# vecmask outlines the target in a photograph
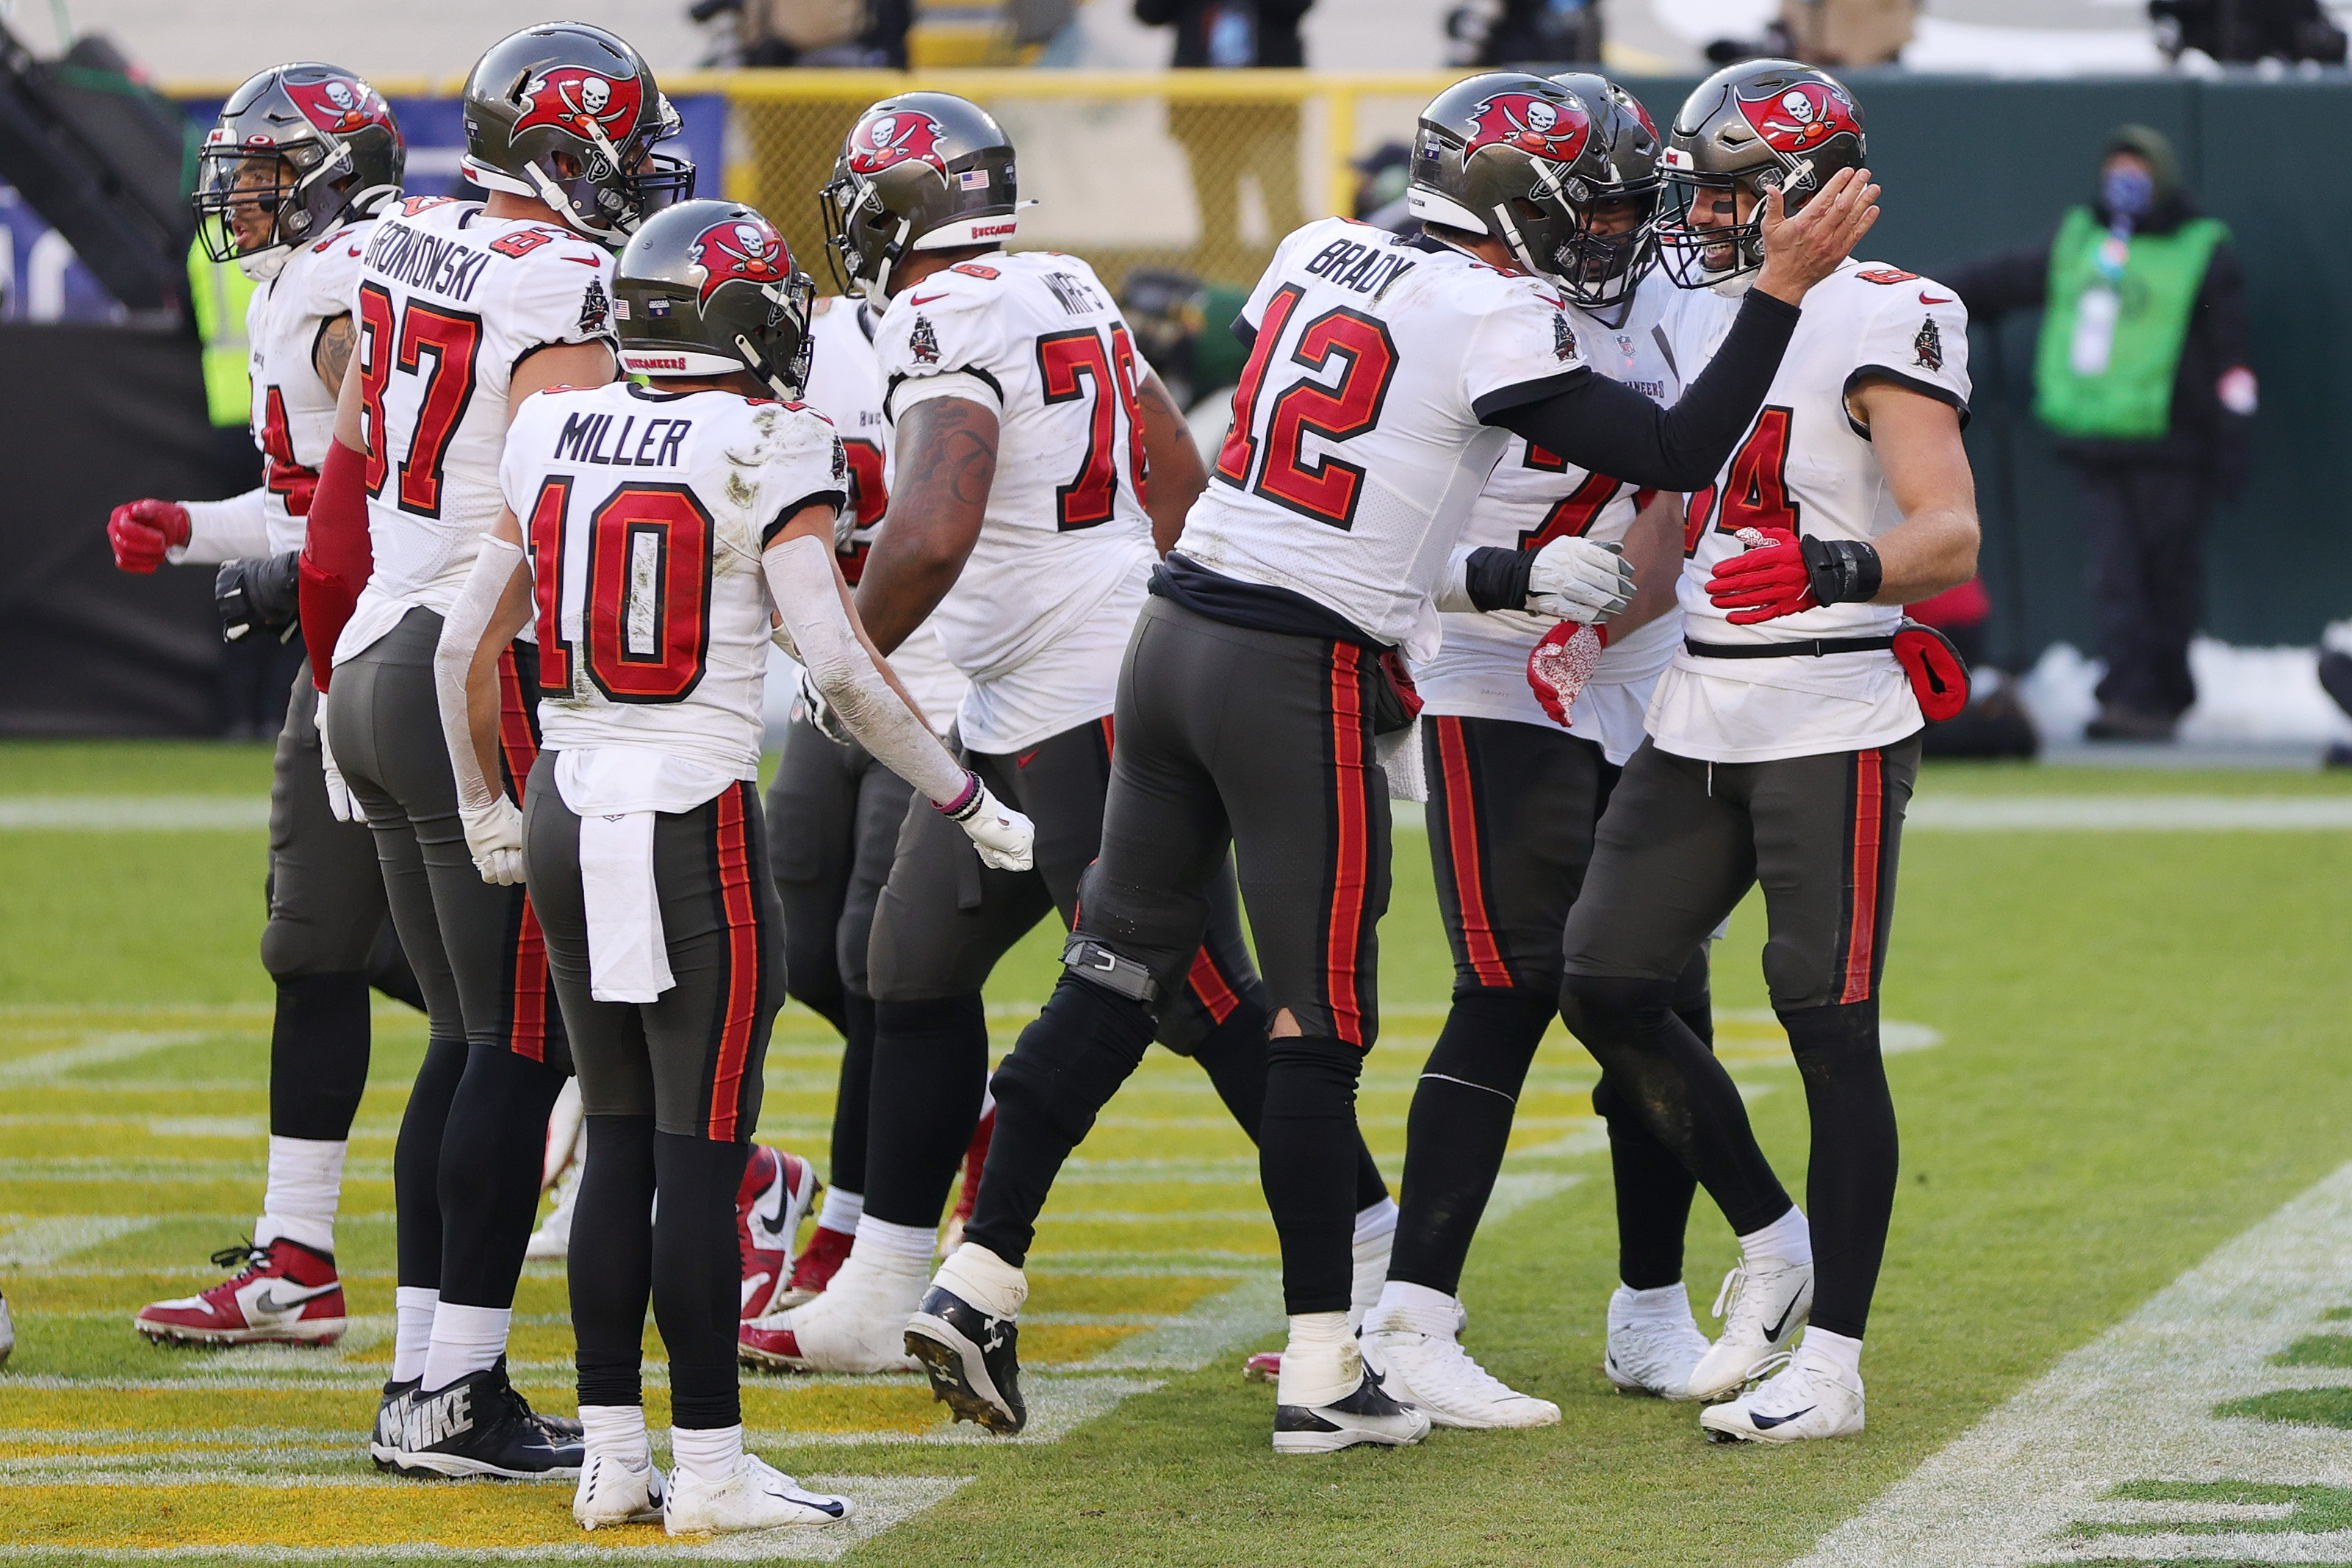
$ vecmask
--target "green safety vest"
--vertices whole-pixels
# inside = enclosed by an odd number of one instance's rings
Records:
[[[2131,236],[2123,276],[2116,286],[2118,310],[2107,368],[2095,377],[2077,374],[2071,361],[2079,300],[2101,280],[2096,254],[2108,235],[2088,208],[2070,209],[2052,247],[2045,316],[2037,349],[2035,416],[2063,437],[2158,440],[2168,433],[2175,374],[2196,300],[2213,250],[2230,236],[2226,226],[2210,218],[2192,219],[2172,234]]]
[[[241,427],[250,424],[252,401],[246,310],[257,285],[234,263],[212,263],[200,240],[191,247],[188,261],[192,297],[203,353],[204,370],[210,421],[215,426]]]

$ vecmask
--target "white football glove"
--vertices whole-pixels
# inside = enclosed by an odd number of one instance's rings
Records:
[[[850,746],[856,740],[825,698],[810,673],[804,668],[800,678],[799,699],[803,716],[822,736],[838,745]]]
[[[945,813],[968,834],[982,861],[992,869],[1024,871],[1033,868],[1034,827],[1031,820],[1023,814],[1002,804],[975,774],[967,774],[974,796],[961,809]]]
[[[520,808],[501,790],[488,805],[477,806],[460,803],[459,812],[468,849],[485,882],[504,887],[525,881],[522,845],[522,819]]]
[[[1579,536],[1555,540],[1538,552],[1530,569],[1527,608],[1532,614],[1588,623],[1604,622],[1622,611],[1631,600],[1635,587],[1633,571],[1616,543],[1602,544]]]
[[[350,791],[336,763],[327,738],[327,693],[320,692],[315,705],[314,724],[319,742],[325,791],[331,812],[338,821],[362,824],[366,821],[363,810]]]

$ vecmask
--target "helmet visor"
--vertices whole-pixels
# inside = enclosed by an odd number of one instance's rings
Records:
[[[235,146],[207,149],[201,156],[196,195],[193,197],[199,237],[210,259],[222,264],[289,243],[278,230],[280,212],[300,204],[302,182],[287,156],[278,153],[255,154]]]
[[[1610,309],[1627,300],[1656,264],[1659,188],[1654,185],[1593,192],[1585,201],[1570,205],[1577,226],[1566,234],[1553,258],[1553,277],[1571,302],[1588,309]]]
[[[1661,263],[1676,286],[1692,290],[1721,283],[1761,268],[1762,199],[1750,180],[1676,173],[1667,175],[1668,216],[1659,223],[1657,236]],[[1749,205],[1746,218],[1739,216],[1742,203]]]

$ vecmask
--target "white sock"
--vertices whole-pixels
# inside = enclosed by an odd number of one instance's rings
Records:
[[[724,1484],[733,1476],[743,1450],[744,1428],[740,1423],[723,1428],[701,1429],[672,1428],[673,1477],[711,1488]]]
[[[1384,1284],[1376,1310],[1382,1328],[1403,1327],[1450,1340],[1456,1336],[1460,1308],[1458,1299],[1427,1287],[1391,1279]]]
[[[281,1237],[331,1256],[334,1249],[333,1232],[347,1145],[346,1142],[302,1140],[272,1135],[268,1141],[268,1173],[262,1215],[257,1222],[254,1237],[257,1246],[265,1247]]]
[[[442,1302],[437,1305],[433,1322],[430,1352],[425,1363],[422,1390],[427,1394],[440,1391],[464,1376],[490,1368],[505,1352],[512,1310]]]
[[[1400,1210],[1393,1198],[1384,1197],[1356,1214],[1352,1241],[1355,1247],[1361,1247],[1368,1243],[1391,1237],[1396,1229],[1400,1216]]]
[[[1288,1318],[1289,1333],[1277,1382],[1277,1404],[1307,1406],[1326,1405],[1348,1396],[1361,1381],[1361,1360],[1343,1310],[1293,1315]]]
[[[931,1227],[905,1226],[881,1221],[870,1215],[861,1214],[856,1233],[856,1251],[889,1272],[901,1272],[908,1263],[928,1273],[933,1258],[937,1235]]]
[[[936,1282],[992,1317],[1014,1318],[1025,1300],[1027,1287],[1024,1271],[1007,1263],[986,1247],[965,1241],[952,1253],[937,1273]]]
[[[583,1405],[578,1411],[583,1427],[585,1451],[590,1455],[604,1455],[614,1458],[632,1470],[642,1470],[652,1463],[648,1434],[643,1405],[603,1406]]]
[[[1685,1283],[1678,1281],[1673,1285],[1647,1289],[1637,1289],[1620,1282],[1620,1303],[1628,1316],[1643,1319],[1687,1319],[1692,1315]]]
[[[1803,1350],[1831,1363],[1843,1377],[1856,1386],[1860,1386],[1859,1361],[1863,1347],[1863,1340],[1832,1332],[1814,1326],[1807,1326],[1802,1342]]]
[[[404,1383],[421,1378],[425,1369],[439,1294],[438,1289],[402,1286],[395,1288],[396,1335],[392,1381]]]
[[[1801,1210],[1794,1205],[1780,1218],[1757,1231],[1738,1236],[1743,1260],[1767,1261],[1783,1265],[1811,1265],[1813,1259],[1809,1224]]]
[[[826,1190],[817,1224],[821,1227],[854,1237],[857,1234],[864,1210],[863,1194],[845,1191],[837,1185]]]

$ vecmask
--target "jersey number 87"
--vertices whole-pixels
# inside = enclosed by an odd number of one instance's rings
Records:
[[[366,453],[365,479],[370,497],[382,498],[390,472],[384,397],[394,371],[424,377],[408,454],[400,462],[396,503],[404,511],[437,518],[447,447],[475,390],[482,323],[479,315],[413,300],[397,315],[389,291],[372,281],[359,288],[360,369]]]
[[[706,672],[709,650],[713,521],[691,489],[683,484],[638,482],[617,487],[587,518],[583,540],[574,540],[571,525],[572,478],[553,475],[543,481],[529,520],[542,695],[559,699],[572,696],[574,655],[599,691],[613,703],[670,704],[689,697]],[[567,603],[566,554],[583,544],[587,553],[579,603]],[[582,634],[574,648],[561,635],[567,610],[577,613]]]

